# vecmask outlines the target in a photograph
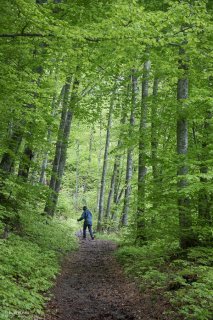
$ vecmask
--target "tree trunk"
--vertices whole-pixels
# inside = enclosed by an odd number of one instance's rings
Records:
[[[157,123],[157,101],[158,89],[159,79],[157,78],[154,79],[153,90],[152,108],[151,111],[151,147],[152,171],[153,178],[154,182],[156,181],[158,176],[157,163],[157,156],[158,140]]]
[[[106,215],[106,219],[109,219],[111,216],[113,220],[115,219],[115,215],[114,214],[115,208],[113,208],[113,212],[111,215],[111,203],[113,199],[114,205],[118,204],[117,203],[119,191],[119,186],[120,170],[121,154],[120,150],[122,143],[123,126],[125,122],[126,118],[126,116],[124,108],[123,108],[120,122],[121,128],[118,141],[117,146],[118,153],[116,154],[114,164],[113,171],[111,179],[110,187],[107,204]]]
[[[137,225],[137,238],[141,240],[146,240],[145,231],[145,221],[144,217],[145,209],[145,178],[147,170],[146,165],[146,136],[147,118],[148,104],[147,100],[148,98],[149,78],[151,63],[148,59],[144,64],[143,74],[142,89],[141,111],[140,120],[139,148],[138,171],[138,192]]]
[[[39,176],[39,181],[40,183],[45,185],[47,183],[46,179],[46,175],[45,175],[48,164],[48,152],[49,151],[45,152],[43,161],[42,162],[41,169],[40,178]]]
[[[98,220],[97,227],[97,231],[101,231],[102,229],[102,223],[104,208],[104,200],[105,192],[106,176],[107,172],[108,156],[109,149],[110,143],[110,134],[112,118],[113,109],[114,101],[114,92],[113,92],[110,104],[109,112],[108,116],[107,133],[106,137],[105,148],[103,164],[102,174],[100,190],[99,203]]]
[[[31,148],[32,147],[26,146],[24,150],[24,151],[19,167],[18,176],[24,178],[22,179],[27,180],[29,175],[30,165],[31,167],[31,162],[33,158],[34,154]]]
[[[152,184],[152,210],[157,211],[159,195],[159,191],[161,190],[160,185],[159,171],[159,166],[157,161],[158,143],[158,100],[157,102],[158,91],[159,79],[155,77],[154,79],[153,88],[153,93],[151,109],[151,154],[152,176],[153,179]],[[152,222],[154,223],[155,219],[153,217]]]
[[[126,226],[128,223],[128,216],[130,200],[131,192],[131,183],[133,168],[133,147],[129,145],[127,152],[126,176],[125,181],[125,185],[124,204],[121,219],[121,226]],[[135,112],[137,101],[137,91],[138,93],[137,81],[136,70],[132,70],[131,83],[131,112],[130,116],[129,133],[129,137],[131,140],[134,125],[135,123]]]
[[[178,108],[177,131],[177,152],[179,160],[179,164],[177,172],[178,178],[178,198],[179,220],[180,234],[179,238],[180,242],[180,246],[184,249],[190,247],[192,244],[191,226],[192,224],[189,207],[190,203],[189,197],[184,194],[184,189],[188,184],[186,176],[188,172],[187,158],[188,148],[188,124],[186,115],[186,111],[187,105],[185,102],[188,97],[188,81],[187,74],[188,66],[186,62],[186,56],[184,48],[180,48],[179,53],[180,57],[179,62],[179,69],[182,70],[183,76],[178,79],[177,90],[177,98],[179,103]]]
[[[50,188],[53,190],[55,190],[55,185],[56,183],[58,170],[61,156],[61,150],[63,142],[64,137],[64,133],[67,115],[68,109],[68,105],[70,92],[71,78],[69,78],[68,77],[67,82],[64,87],[64,93],[62,109],[60,125],[58,133],[58,139],[57,139],[55,155],[53,165],[51,178],[50,183]]]
[[[101,163],[102,147],[102,119],[100,119],[100,123],[99,138],[99,144],[98,161],[98,178],[100,175],[101,167]],[[99,204],[100,192],[101,182],[101,178],[99,182],[98,180],[97,191],[97,212],[99,212]]]
[[[122,158],[122,156],[121,154],[119,161],[119,165],[117,169],[117,173],[115,181],[114,195],[113,200],[114,206],[112,214],[112,220],[115,221],[117,220],[118,214],[118,206],[121,201],[121,199],[125,190],[125,184],[122,188],[121,186],[122,182],[122,178],[124,169]],[[125,155],[126,154],[123,154],[123,158]]]
[[[46,184],[46,171],[48,164],[49,150],[48,150],[44,153],[44,157],[42,162],[40,175],[39,180],[40,183],[45,184]],[[60,94],[58,99],[56,99],[56,91],[55,93],[52,102],[52,112],[51,114],[54,118],[56,111],[57,107],[61,104],[64,98],[64,94],[65,86],[63,86],[63,87]],[[49,128],[47,134],[47,141],[50,145],[51,140],[51,136],[52,132],[51,133],[51,128]]]
[[[114,163],[113,174],[112,172],[110,187],[107,203],[106,213],[105,216],[107,221],[108,221],[110,217],[111,203],[113,196],[115,185],[115,183],[116,169],[117,171],[116,166],[117,168],[116,163]]]
[[[209,170],[207,165],[206,160],[209,159],[208,149],[209,145],[209,137],[211,133],[212,130],[210,120],[211,122],[212,116],[212,112],[208,111],[204,122],[203,135],[203,140],[201,149],[200,170],[201,175],[200,180],[202,186],[200,189],[198,197],[198,209],[199,225],[204,226],[211,226],[212,224],[211,210],[212,202],[212,198],[210,193],[208,192],[206,187],[208,180],[205,176],[206,175],[207,175]]]
[[[9,175],[10,175],[14,168],[15,161],[15,157],[17,154],[23,138],[23,136],[22,132],[15,128],[9,138],[8,145],[8,152],[4,153],[1,160],[0,167],[0,204],[7,202],[3,191],[5,184],[5,182]]]
[[[61,183],[66,161],[66,156],[68,144],[69,135],[70,133],[73,110],[76,104],[77,98],[77,94],[79,83],[77,79],[75,79],[73,84],[73,88],[70,101],[69,102],[70,84],[70,79],[67,80],[64,96],[64,100],[61,119],[58,137],[58,140],[56,146],[56,151],[54,160],[52,173],[50,185],[50,195],[48,200],[46,204],[45,211],[48,215],[53,216],[55,211],[58,199]]]
[[[76,142],[76,177],[75,190],[75,194],[74,205],[76,210],[78,210],[78,205],[79,189],[79,168],[80,152],[80,148],[79,139],[76,139],[75,144]]]
[[[22,134],[19,130],[15,129],[14,130],[10,138],[9,139],[8,148],[10,151],[11,152],[6,152],[3,156],[0,164],[0,168],[3,172],[8,173],[10,173],[12,170],[14,163],[14,158],[18,151],[21,144],[23,135]]]
[[[89,153],[88,162],[89,170],[88,170],[90,174],[91,165],[92,157],[93,144],[94,140],[94,131],[95,133],[94,125],[91,129],[90,135],[89,146]]]
[[[87,199],[86,194],[88,187],[88,183],[90,183],[91,176],[92,174],[91,170],[92,156],[93,147],[94,137],[95,130],[93,125],[90,132],[89,145],[88,162],[88,168],[87,173],[83,180],[83,194],[82,201],[83,205],[87,206]]]

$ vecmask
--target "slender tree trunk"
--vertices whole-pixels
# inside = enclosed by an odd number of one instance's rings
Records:
[[[148,59],[144,64],[143,74],[142,89],[141,111],[140,122],[139,146],[138,172],[138,202],[137,215],[138,213],[137,220],[137,238],[141,240],[146,240],[145,231],[145,221],[144,217],[145,209],[145,178],[147,170],[146,165],[146,139],[147,117],[148,105],[147,98],[148,100],[149,77],[151,64]]]
[[[8,201],[7,200],[4,194],[4,190],[5,182],[14,169],[15,161],[15,157],[17,154],[23,138],[23,134],[18,128],[14,128],[13,133],[12,131],[11,135],[8,140],[8,151],[3,154],[0,165],[0,204],[6,203]]]
[[[158,91],[159,79],[155,77],[154,79],[153,88],[153,93],[151,109],[151,153],[152,173],[153,182],[152,191],[152,208],[153,210],[157,210],[158,204],[158,200],[160,188],[159,181],[160,183],[159,174],[159,169],[157,161],[158,143],[158,122],[157,124],[158,118],[158,100],[157,102]],[[154,222],[154,219],[151,221]]]
[[[105,192],[106,176],[107,172],[108,156],[109,149],[110,143],[110,134],[112,118],[113,109],[114,101],[114,93],[113,93],[110,104],[109,112],[108,117],[107,132],[106,137],[105,148],[103,164],[102,174],[100,190],[99,205],[98,218],[97,231],[101,231],[102,227],[102,223],[104,208],[104,200]]]
[[[60,124],[58,134],[58,139],[57,139],[55,155],[53,165],[51,178],[50,183],[50,188],[53,190],[55,190],[55,186],[57,177],[57,174],[59,166],[61,154],[61,150],[63,142],[64,136],[64,132],[66,121],[67,116],[69,99],[70,91],[70,86],[71,78],[69,78],[68,77],[67,82],[64,87],[64,92],[62,110]]]
[[[41,169],[40,178],[39,176],[39,181],[40,183],[45,185],[47,183],[46,179],[46,175],[45,175],[48,164],[48,152],[49,151],[45,152],[43,161],[42,162]]]
[[[49,150],[48,150],[44,153],[44,157],[42,162],[40,175],[39,180],[40,183],[45,184],[46,184],[46,171],[48,164]],[[57,100],[56,97],[56,91],[55,93],[52,102],[52,113],[51,113],[54,118],[56,111],[56,110],[61,104],[64,99],[64,91],[66,86],[64,85],[58,98]],[[47,141],[49,145],[51,141],[51,134],[52,136],[51,128],[49,128],[47,134]],[[56,82],[57,84],[57,79]]]
[[[112,220],[116,220],[116,213],[115,215],[116,207],[115,207],[119,202],[120,198],[119,197],[119,189],[120,167],[121,155],[119,154],[120,155],[116,155],[115,160],[113,171],[111,179],[110,189],[108,197],[106,213],[106,217],[108,220],[111,216]],[[113,199],[113,201],[114,205],[113,210],[111,215],[111,203]],[[118,145],[120,145],[121,141],[122,140],[119,140]]]
[[[76,139],[76,177],[75,194],[75,202],[74,200],[75,206],[76,211],[78,209],[78,205],[79,189],[79,168],[80,152],[80,146],[79,139]]]
[[[124,171],[124,163],[123,159],[125,156],[125,152],[124,154],[120,156],[118,169],[117,172],[115,183],[115,193],[113,199],[114,206],[112,214],[112,220],[115,221],[117,220],[119,212],[118,211],[118,206],[120,203],[126,187],[124,184],[121,188],[122,182],[123,179],[122,179]],[[126,169],[126,164],[125,166],[125,171]]]
[[[124,201],[124,205],[122,214],[121,223],[122,226],[126,226],[128,223],[128,215],[130,202],[131,190],[131,183],[133,167],[133,148],[128,148],[127,155],[126,175],[125,182],[125,186]]]
[[[186,55],[185,50],[181,47],[179,51],[180,58],[179,61],[179,68],[182,72],[183,76],[178,79],[177,90],[177,98],[179,103],[178,108],[177,131],[177,152],[179,159],[179,164],[177,172],[178,178],[178,200],[179,216],[180,238],[180,244],[181,248],[185,249],[192,245],[192,241],[191,228],[192,223],[191,218],[189,206],[190,205],[190,201],[188,196],[184,194],[184,190],[188,184],[186,176],[188,172],[187,158],[188,148],[188,123],[186,115],[186,111],[187,105],[185,102],[188,98],[188,88],[189,84],[187,75],[188,65],[186,61]]]
[[[37,174],[38,176],[38,171],[37,169],[36,162],[38,159],[38,153],[35,153],[34,151],[33,156],[33,157],[31,161],[32,162],[32,166],[31,173],[29,178],[29,182],[33,185],[35,185],[37,183],[38,179]]]
[[[124,204],[121,219],[121,225],[125,227],[128,223],[128,217],[130,201],[131,191],[131,182],[133,171],[133,147],[129,145],[127,152],[127,159],[126,170],[125,185]],[[132,70],[131,83],[131,112],[130,117],[129,132],[129,136],[131,140],[134,125],[135,123],[135,111],[137,100],[137,91],[138,93],[137,81],[136,70]]]
[[[159,79],[157,78],[154,79],[153,90],[152,108],[151,111],[151,147],[152,153],[151,151],[152,165],[152,169],[153,179],[155,182],[158,176],[157,163],[157,155],[158,141],[157,122],[157,101],[158,89]]]
[[[91,129],[90,135],[89,146],[89,153],[88,162],[89,170],[88,170],[90,174],[91,165],[92,157],[93,144],[94,140],[94,131],[95,133],[94,125]]]
[[[1,170],[6,173],[10,173],[11,172],[14,165],[14,158],[18,151],[22,141],[23,136],[21,132],[19,130],[15,129],[14,129],[9,139],[8,148],[10,151],[11,152],[6,152],[3,156],[1,160],[0,167]]]
[[[200,171],[201,175],[200,180],[202,186],[199,192],[198,199],[198,211],[199,225],[204,226],[212,226],[213,222],[213,218],[211,212],[213,212],[213,192],[207,190],[208,179],[204,176],[208,174],[209,170],[206,160],[211,157],[210,153],[211,147],[212,119],[212,112],[210,108],[208,108],[204,122],[203,135],[202,140]],[[212,93],[213,85],[213,78],[211,75],[208,80],[209,88]],[[212,183],[212,178],[211,181]]]
[[[70,133],[71,127],[72,118],[73,114],[73,110],[68,110],[67,115],[66,122],[64,130],[64,137],[61,149],[60,160],[58,168],[58,176],[56,180],[55,189],[56,193],[58,194],[60,189],[62,176],[63,176],[66,160],[67,149],[68,145],[68,141]],[[73,100],[73,104],[71,101],[71,103],[74,108],[75,103]]]
[[[201,149],[200,166],[200,172],[201,174],[200,181],[202,185],[199,192],[198,199],[198,209],[199,225],[204,226],[211,226],[212,224],[211,210],[212,204],[212,197],[211,193],[207,191],[207,187],[208,179],[205,177],[208,173],[208,167],[206,161],[209,157],[209,140],[210,134],[212,130],[211,126],[212,112],[208,111],[206,115],[206,118],[204,122],[203,135],[203,140]]]
[[[123,154],[119,153],[116,157],[115,162],[116,166],[115,171],[115,182],[113,198],[113,203],[116,210],[116,206],[119,204],[124,191],[124,187],[125,189],[124,185],[120,191],[120,189],[122,181],[122,177],[124,169],[123,162],[124,161],[122,161],[125,156],[125,152],[121,153]],[[116,220],[117,216],[114,211],[116,211],[115,209],[112,214],[112,219],[115,220]],[[122,144],[123,143],[121,139],[119,143],[119,149]]]
[[[77,94],[79,83],[77,79],[74,80],[73,88],[70,101],[69,102],[70,84],[70,78],[68,82],[67,80],[64,96],[64,102],[63,106],[60,126],[59,130],[58,139],[56,146],[56,151],[53,166],[52,174],[50,184],[50,196],[45,207],[45,211],[48,215],[53,216],[56,208],[59,193],[63,174],[65,166],[69,135],[70,133],[73,110],[76,104],[77,98]]]
[[[105,216],[107,221],[108,221],[111,215],[110,212],[111,208],[111,204],[113,196],[115,185],[116,168],[116,163],[114,163],[113,173],[112,174],[111,179],[110,188],[108,196],[106,212]]]
[[[23,154],[22,159],[19,166],[18,176],[21,177],[26,180],[28,179],[30,167],[31,166],[31,162],[33,158],[34,154],[31,148],[32,147],[26,146]]]
[[[88,183],[90,180],[92,174],[91,170],[92,156],[93,147],[94,137],[95,130],[93,125],[90,132],[89,145],[88,163],[88,167],[87,174],[84,180],[83,185],[83,194],[82,201],[83,205],[87,206],[87,201],[86,194],[88,187]]]
[[[102,122],[100,119],[99,139],[99,144],[98,161],[98,178],[100,175],[101,167],[101,163],[102,147]],[[98,180],[97,191],[97,212],[99,212],[99,204],[100,192],[101,182],[101,178],[99,182]]]
[[[116,168],[114,168],[115,174],[115,183],[113,197],[113,203],[116,204],[117,204],[118,197],[119,193],[120,181],[120,170],[121,160],[121,156],[119,153],[118,157],[117,155],[115,160]]]
[[[88,186],[88,181],[90,181],[91,171],[92,154],[94,138],[94,134],[95,130],[94,129],[94,125],[91,129],[90,133],[89,144],[88,162],[87,178],[86,176],[85,178],[83,191],[85,196]],[[86,203],[86,198],[85,201]]]
[[[121,158],[121,154],[120,150],[122,143],[123,126],[125,122],[126,118],[125,110],[124,107],[122,111],[120,123],[121,127],[118,141],[117,146],[118,153],[116,154],[114,163],[113,172],[111,178],[110,188],[108,197],[106,213],[106,218],[107,220],[111,217],[115,218],[114,212],[115,210],[115,208],[113,208],[113,212],[111,215],[111,203],[113,199],[114,201],[115,206],[117,204],[119,189],[120,166]]]

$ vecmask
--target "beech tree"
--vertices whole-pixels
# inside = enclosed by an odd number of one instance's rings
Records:
[[[0,42],[1,46],[0,63],[1,84],[0,103],[1,120],[0,127],[0,232],[6,243],[10,241],[10,235],[23,239],[31,233],[26,230],[26,225],[37,221],[41,228],[48,223],[55,223],[59,216],[62,222],[68,218],[75,220],[82,206],[86,204],[93,212],[94,226],[99,232],[114,230],[123,235],[137,251],[160,245],[175,248],[174,256],[179,258],[180,252],[187,255],[193,247],[206,249],[212,241],[212,64],[212,1],[153,1],[135,1],[119,0],[111,1],[57,0],[53,1],[17,0],[3,1],[0,25]],[[15,275],[7,278],[15,285],[19,285]],[[200,288],[200,277],[196,289]],[[159,274],[154,270],[157,278]]]
[[[121,221],[122,226],[126,226],[128,222],[128,215],[130,203],[131,187],[131,181],[133,173],[133,147],[132,145],[128,147],[127,151],[126,170],[125,187],[124,200],[124,204]],[[135,124],[135,112],[137,101],[137,90],[138,92],[137,83],[137,77],[136,70],[132,70],[131,81],[131,110],[129,122],[129,136],[130,140],[132,138],[132,134],[133,128]]]
[[[113,111],[114,101],[114,91],[111,98],[110,105],[108,115],[107,129],[106,134],[106,138],[104,155],[103,164],[102,175],[100,189],[99,204],[98,219],[97,230],[100,231],[102,227],[102,222],[104,210],[104,202],[105,192],[106,176],[107,172],[108,156],[109,149],[110,143],[110,132],[111,128]]]

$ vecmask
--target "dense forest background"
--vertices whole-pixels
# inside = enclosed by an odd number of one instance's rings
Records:
[[[1,0],[0,39],[1,90],[0,95],[0,190],[1,280],[0,296],[2,301],[1,319],[33,319],[33,315],[41,314],[45,299],[43,294],[51,286],[53,279],[59,268],[59,259],[66,251],[78,247],[73,232],[79,228],[75,219],[81,214],[82,205],[87,205],[93,213],[95,230],[100,233],[113,234],[121,245],[117,255],[129,275],[139,278],[142,290],[151,287],[163,290],[178,312],[186,319],[207,320],[211,318],[213,272],[212,267],[212,205],[213,201],[212,100],[213,85],[212,62],[212,23],[213,3],[209,0],[160,0],[111,1],[81,0],[48,1],[42,0]]]

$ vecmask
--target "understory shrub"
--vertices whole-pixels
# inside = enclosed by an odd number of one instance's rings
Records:
[[[213,309],[213,270],[212,266],[213,258],[213,252],[212,248],[200,247],[189,249],[186,260],[175,260],[170,264],[171,271],[170,277],[173,276],[173,283],[179,284],[177,289],[168,293],[171,302],[176,307],[186,320],[208,320],[212,319]]]
[[[173,306],[175,311],[181,314],[185,320],[208,320],[212,319],[213,309],[213,271],[212,267],[213,257],[213,252],[212,248],[201,247],[193,248],[184,252],[179,250],[178,243],[174,242],[169,245],[163,240],[159,240],[147,244],[141,247],[131,246],[124,246],[119,249],[116,254],[118,259],[124,267],[126,273],[132,277],[136,278],[142,290],[149,289],[154,290],[158,288],[163,288],[166,296],[170,301]]]
[[[62,221],[55,219],[48,221],[43,217],[39,216],[34,213],[26,214],[26,212],[20,215],[22,228],[21,235],[10,233],[8,239],[2,239],[0,243],[1,258],[0,259],[0,276],[1,280],[0,291],[0,320],[9,320],[18,319],[25,320],[36,319],[37,316],[42,314],[44,304],[47,299],[44,294],[52,285],[54,279],[59,271],[59,257],[68,250],[76,248],[77,245],[74,236],[74,224],[72,220]]]

